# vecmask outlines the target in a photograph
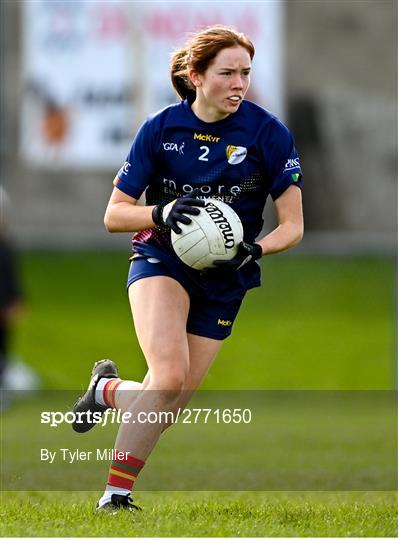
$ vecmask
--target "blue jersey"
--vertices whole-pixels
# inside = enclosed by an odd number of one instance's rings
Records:
[[[245,242],[253,243],[263,227],[262,215],[268,194],[275,200],[293,183],[301,188],[301,168],[292,135],[283,123],[267,111],[251,102],[244,100],[237,111],[220,121],[208,123],[201,120],[193,113],[189,101],[184,101],[170,106],[150,117],[142,126],[136,136],[126,161],[113,182],[121,191],[137,199],[145,192],[147,205],[166,203],[199,188],[204,197],[217,198],[229,204],[239,216],[242,222]],[[162,254],[178,264],[171,246],[169,228],[156,227],[136,233],[133,238],[133,250],[148,255]],[[235,275],[246,289],[259,284],[258,264],[250,263]]]

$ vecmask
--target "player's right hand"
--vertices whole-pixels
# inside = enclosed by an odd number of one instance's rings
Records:
[[[200,193],[200,189],[196,188],[192,192],[177,199],[165,205],[162,204],[155,206],[152,212],[152,219],[156,225],[161,225],[170,227],[176,234],[181,234],[182,230],[178,225],[179,222],[188,225],[193,221],[187,215],[198,215],[200,212],[200,207],[204,207],[205,201],[199,198]]]

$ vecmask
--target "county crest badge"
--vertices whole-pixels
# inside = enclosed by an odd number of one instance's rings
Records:
[[[228,161],[229,164],[234,165],[238,164],[242,162],[243,162],[247,155],[247,148],[239,146],[229,145],[226,148],[226,154]]]

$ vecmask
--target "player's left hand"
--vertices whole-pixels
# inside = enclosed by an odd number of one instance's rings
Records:
[[[256,260],[262,258],[262,246],[256,243],[250,244],[243,241],[238,245],[238,251],[236,255],[230,260],[215,260],[214,263],[215,266],[220,269],[231,270],[237,270],[241,268],[246,264],[252,260]]]

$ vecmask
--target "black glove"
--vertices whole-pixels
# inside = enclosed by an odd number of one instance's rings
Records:
[[[239,269],[252,260],[256,260],[262,258],[262,248],[258,243],[250,244],[243,241],[238,245],[238,251],[236,255],[230,260],[215,260],[213,264],[219,269],[230,270],[237,270]]]
[[[152,219],[156,225],[167,226],[171,228],[176,233],[180,235],[182,231],[177,223],[180,222],[187,225],[193,221],[185,214],[192,215],[198,215],[200,211],[199,207],[205,207],[205,201],[196,197],[200,196],[200,189],[196,188],[192,192],[177,199],[167,204],[160,204],[154,207],[152,214]]]

